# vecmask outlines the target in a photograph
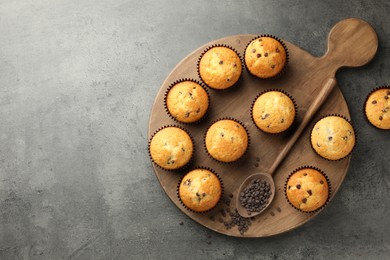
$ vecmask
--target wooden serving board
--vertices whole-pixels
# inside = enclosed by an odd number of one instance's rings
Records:
[[[268,209],[254,219],[248,231],[241,236],[236,226],[228,230],[218,219],[229,220],[229,214],[224,218],[220,209],[234,211],[236,194],[239,187],[246,177],[256,172],[267,172],[274,160],[302,119],[307,109],[328,78],[334,77],[336,72],[342,65],[355,66],[360,66],[368,62],[373,56],[368,55],[364,62],[352,64],[345,64],[344,53],[348,56],[350,46],[346,46],[341,42],[335,43],[331,32],[328,41],[328,53],[319,59],[291,43],[284,41],[288,49],[289,55],[289,62],[283,74],[276,78],[265,80],[257,79],[244,70],[238,83],[228,90],[219,91],[208,88],[210,96],[210,107],[206,118],[199,123],[191,124],[184,124],[178,123],[171,119],[164,108],[164,93],[172,82],[185,78],[189,78],[201,81],[197,73],[197,62],[202,52],[208,47],[215,44],[223,44],[231,46],[243,57],[246,45],[257,35],[236,35],[213,41],[202,46],[183,59],[172,71],[163,83],[154,102],[150,117],[148,137],[150,139],[156,130],[165,125],[179,125],[188,131],[194,139],[195,151],[192,164],[186,171],[165,171],[153,165],[156,176],[162,187],[174,204],[188,216],[200,224],[217,232],[231,236],[246,237],[266,237],[282,233],[295,228],[307,222],[320,212],[310,213],[303,213],[295,209],[288,203],[284,193],[284,185],[290,173],[299,167],[309,165],[319,168],[328,176],[331,184],[331,191],[330,202],[337,192],[347,173],[350,164],[351,156],[339,161],[328,161],[315,154],[310,145],[310,132],[313,125],[320,117],[329,114],[338,114],[350,118],[348,106],[338,86],[337,85],[273,176],[276,190],[274,200]],[[222,200],[212,211],[202,214],[190,212],[180,204],[177,194],[177,187],[180,179],[186,172],[198,166],[206,166],[216,171],[223,181],[224,193]],[[271,135],[261,132],[253,123],[251,117],[251,106],[257,94],[269,89],[281,89],[290,94],[295,100],[298,108],[296,121],[291,129],[284,133],[275,135]],[[250,138],[249,149],[243,158],[233,164],[225,164],[217,162],[209,157],[204,147],[204,133],[213,121],[223,117],[232,117],[242,122],[248,130]],[[344,42],[356,42],[351,45],[359,47],[359,38],[367,37],[367,33],[372,33],[373,29],[366,23],[357,19],[349,19],[341,22],[345,27],[332,28],[341,34],[346,30],[353,30],[350,34],[357,37]],[[377,47],[377,39],[376,34],[368,43],[363,40],[360,44],[371,44],[375,46],[374,55]],[[231,193],[234,197],[229,205],[224,202]]]

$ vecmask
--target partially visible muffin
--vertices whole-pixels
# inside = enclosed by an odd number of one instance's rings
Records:
[[[327,202],[329,195],[329,186],[327,181],[325,177],[322,173],[315,169],[310,168],[306,168],[297,171],[290,176],[287,182],[286,187],[286,195],[290,203],[296,208],[302,211],[307,212],[311,212],[316,210],[322,207]]]
[[[167,170],[173,170],[178,169],[186,165],[190,160],[192,156],[194,147],[191,139],[187,132],[177,127],[167,127],[160,130],[152,137],[149,147],[151,156],[154,163]]]
[[[343,158],[349,155],[352,151],[355,145],[356,140],[354,130],[352,126],[347,120],[342,117],[338,116],[326,116],[318,121],[314,126],[311,132],[311,144],[316,153],[322,157],[329,160],[338,160]]]
[[[166,106],[171,116],[180,122],[186,123],[190,123],[195,122],[201,119],[205,114],[208,108],[209,104],[209,98],[204,88],[195,82],[186,80],[187,81],[180,82],[172,86],[169,90],[166,97]]]
[[[195,169],[186,174],[182,180],[179,187],[179,195],[180,199],[186,207],[196,212],[202,212],[207,211],[213,208],[219,201],[221,197],[222,191],[222,186],[220,181],[218,177],[212,172],[208,170],[204,169]]]
[[[245,56],[244,58],[246,66],[250,73],[255,76],[264,79],[270,78],[275,76],[281,72],[286,65],[287,61],[287,51],[282,43],[274,38],[270,37],[260,37],[253,40],[247,47],[245,51]]]
[[[248,135],[244,127],[239,123],[233,120],[227,119],[223,119],[216,122],[208,129],[206,134],[205,141],[206,148],[211,157],[219,161],[224,162],[232,162],[238,160],[245,152],[248,146]]]
[[[280,133],[288,129],[292,124],[295,118],[296,113],[294,104],[291,98],[285,94],[279,91],[269,91],[260,95],[256,100],[252,108],[252,116],[253,120],[258,128],[267,133],[271,133],[273,134]]]
[[[369,122],[373,125],[378,128],[387,130],[390,129],[390,87],[386,88],[381,88],[376,90],[369,94],[365,104],[365,114]]]
[[[234,85],[239,79],[242,71],[242,67],[240,58],[236,52],[228,47],[221,47],[213,47],[205,52],[202,56],[199,62],[199,73],[201,78],[205,84],[214,89],[225,89],[230,87]]]

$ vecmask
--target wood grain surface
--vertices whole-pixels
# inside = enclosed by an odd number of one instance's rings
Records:
[[[289,62],[283,74],[273,79],[263,80],[253,77],[245,69],[238,83],[228,90],[219,91],[208,88],[210,95],[210,108],[205,119],[195,124],[180,124],[171,119],[164,108],[164,93],[172,82],[185,78],[200,80],[197,71],[197,61],[204,49],[215,44],[224,44],[233,47],[243,57],[246,45],[257,35],[236,35],[216,40],[202,46],[183,59],[171,72],[161,86],[152,108],[149,122],[148,139],[159,128],[166,125],[178,125],[189,131],[194,139],[195,150],[193,162],[187,170],[172,172],[165,171],[153,165],[154,171],[162,187],[173,203],[189,217],[205,227],[230,236],[247,237],[266,237],[282,233],[295,228],[307,222],[320,212],[310,213],[303,213],[296,210],[288,203],[284,193],[284,185],[290,173],[299,167],[307,165],[318,167],[328,176],[331,186],[330,204],[348,172],[351,156],[339,161],[328,161],[315,154],[310,145],[310,131],[316,120],[327,114],[338,114],[350,118],[348,106],[339,87],[336,86],[326,101],[313,118],[273,176],[276,190],[274,200],[268,209],[254,219],[248,231],[241,236],[236,226],[228,230],[218,219],[230,220],[229,215],[224,216],[221,211],[234,211],[236,193],[244,179],[255,172],[267,172],[302,120],[313,99],[320,91],[328,79],[334,77],[337,70],[344,66],[354,67],[363,65],[370,61],[376,53],[378,42],[375,31],[366,22],[356,19],[348,19],[340,22],[331,31],[328,38],[328,50],[323,57],[315,57],[291,43],[284,41],[289,51]],[[177,188],[180,178],[188,171],[198,166],[206,166],[216,171],[223,181],[224,195],[218,206],[209,212],[201,214],[191,212],[181,205],[177,195]],[[296,120],[292,128],[282,134],[270,135],[262,132],[252,123],[251,110],[252,103],[258,94],[269,89],[282,89],[294,98],[298,108]],[[213,121],[223,117],[232,117],[243,123],[248,130],[250,137],[249,149],[243,158],[232,164],[219,163],[209,157],[204,147],[204,134]],[[228,197],[232,194],[233,198]]]

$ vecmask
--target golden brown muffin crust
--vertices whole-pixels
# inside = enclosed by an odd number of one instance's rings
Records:
[[[246,131],[244,127],[239,123],[233,120],[225,119],[224,120],[220,120],[215,123],[209,128],[207,132],[205,141],[207,150],[210,155],[217,160],[223,162],[232,162],[239,159],[245,152],[247,148],[248,144],[248,136]]]
[[[370,94],[366,102],[365,107],[365,113],[368,120],[371,124],[378,128],[383,129],[390,129],[390,88],[382,88],[384,89],[379,89]]]
[[[287,183],[286,189],[287,197],[291,204],[297,208],[303,211],[308,212],[313,211],[318,209],[324,205],[328,199],[329,193],[329,188],[328,183],[326,179],[322,173],[314,169],[307,168],[307,169],[298,170],[298,171],[291,175]]]
[[[341,117],[337,116],[327,116],[327,117],[320,119],[314,126],[312,130],[311,137],[311,144],[314,150],[321,156],[329,160],[337,160],[341,159],[345,157],[351,153],[355,145],[355,135],[354,130],[351,124],[345,119]]]
[[[167,95],[166,102],[167,108],[170,114],[176,119],[181,122],[188,123],[196,122],[202,118],[205,114],[208,108],[209,104],[209,99],[206,91],[197,83],[190,81],[184,81],[174,85],[169,91]]]
[[[186,174],[182,180],[179,189],[179,196],[184,205],[190,209],[199,212],[203,212],[211,209],[217,204],[221,197],[222,191],[222,187],[219,178],[212,172],[208,170],[204,169],[195,169]]]
[[[210,87],[216,89],[224,89],[228,88],[232,86],[237,82],[241,75],[242,69],[241,61],[239,57],[236,52],[229,48],[225,47],[213,47],[204,54],[201,58],[199,65],[199,73],[202,80]]]
[[[150,143],[150,153],[153,161],[158,165],[163,168],[168,170],[172,170],[180,168],[187,164],[190,160],[192,156],[193,152],[193,144],[191,139],[189,135],[183,130],[179,128],[175,127],[167,127],[157,132],[153,137]]]

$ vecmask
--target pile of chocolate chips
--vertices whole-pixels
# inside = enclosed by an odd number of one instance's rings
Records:
[[[263,180],[255,179],[240,193],[240,203],[247,211],[249,215],[254,212],[259,212],[264,209],[268,202],[271,195],[270,184]]]
[[[233,227],[237,225],[239,231],[242,236],[248,229],[251,224],[251,220],[254,220],[254,218],[250,218],[252,219],[242,217],[235,208],[235,212],[230,212],[230,211],[229,207],[228,210],[227,210],[231,219],[228,221],[224,221],[221,219],[220,218],[220,222],[224,223],[224,225],[226,229],[230,229]],[[225,211],[222,215],[226,216],[226,215]],[[222,214],[222,209],[221,212]]]

